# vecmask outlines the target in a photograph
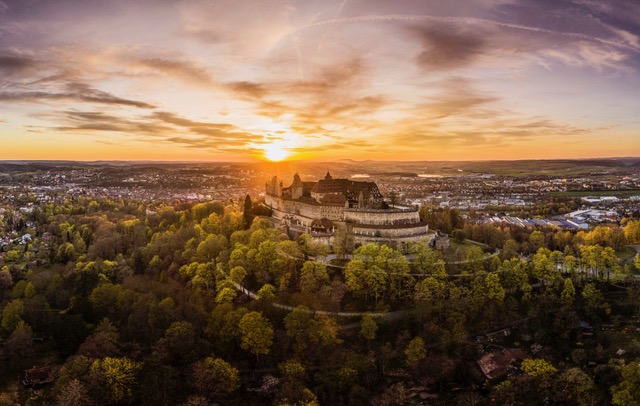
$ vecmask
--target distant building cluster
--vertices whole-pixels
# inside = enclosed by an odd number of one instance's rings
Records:
[[[551,226],[569,229],[588,229],[591,223],[613,222],[618,221],[620,216],[615,210],[582,209],[564,215],[562,219],[524,219],[512,216],[494,216],[489,218],[486,222],[493,223],[499,223],[525,227],[542,226]]]

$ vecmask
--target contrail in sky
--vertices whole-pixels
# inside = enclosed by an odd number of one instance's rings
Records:
[[[429,21],[470,24],[481,24],[492,25],[505,28],[557,35],[599,43],[619,48],[623,48],[640,54],[640,48],[634,46],[580,33],[556,31],[542,28],[518,24],[508,23],[493,20],[470,17],[447,17],[423,15],[372,15],[370,16],[365,16],[346,18],[334,19],[316,22],[298,27],[295,31],[305,30],[309,28],[325,26],[325,25],[357,23],[374,22],[401,21]]]
[[[297,29],[292,29],[288,34],[294,47],[296,53],[299,75],[301,80],[304,80],[304,73],[302,65],[302,55],[298,41],[298,39],[296,35]],[[291,27],[291,23],[289,18],[288,17],[289,23]]]
[[[333,17],[334,20],[338,18],[338,17],[345,5],[347,1],[348,0],[343,0],[339,6],[336,12]],[[319,42],[318,45],[317,49],[321,49],[323,46],[328,30],[328,27],[323,33]]]

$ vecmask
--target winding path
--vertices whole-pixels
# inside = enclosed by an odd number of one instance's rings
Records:
[[[296,309],[310,314],[317,314],[338,317],[346,318],[361,317],[365,315],[368,315],[372,317],[388,320],[396,320],[406,313],[411,309],[405,309],[392,312],[335,312],[319,310],[303,309],[278,303],[272,303],[271,305],[275,308],[290,311],[292,311]],[[257,300],[260,299],[259,295],[236,282],[230,279],[228,275],[224,271],[219,270],[227,279],[228,281],[232,283],[235,289],[243,293],[253,300]]]
[[[319,310],[303,309],[297,309],[310,314],[317,314],[336,317],[349,318],[361,317],[365,315],[388,321],[397,320],[412,311],[413,307],[391,312],[335,312]],[[243,293],[253,300],[260,299],[259,295],[236,282],[231,279],[227,273],[220,269],[219,272],[223,274],[236,290]],[[341,269],[346,267],[330,264],[330,261],[338,257],[334,254],[330,254],[324,257],[323,261],[325,265]],[[282,310],[293,311],[297,307],[272,302],[271,306]],[[414,276],[428,276],[433,275],[424,273],[416,274],[411,274],[391,273],[383,272],[389,275]],[[448,262],[447,264],[463,264],[479,260],[467,260],[461,261]],[[499,248],[496,252],[481,259],[483,261],[489,258],[499,255],[500,251]],[[355,324],[344,325],[342,328],[354,328]],[[448,275],[452,277],[471,276],[464,274],[457,275]],[[346,254],[345,258],[351,259],[354,255]],[[292,258],[288,253],[280,252],[280,253]],[[406,255],[407,259],[412,259],[413,255]],[[471,242],[480,245],[484,244],[469,240]]]

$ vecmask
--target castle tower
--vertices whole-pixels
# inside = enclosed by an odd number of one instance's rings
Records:
[[[292,185],[290,186],[291,194],[291,198],[295,200],[296,199],[298,199],[303,196],[303,191],[304,187],[300,177],[297,173],[294,175],[294,179]]]
[[[281,197],[282,195],[282,184],[279,180],[277,176],[274,176],[271,181],[266,184],[266,195],[277,197]]]

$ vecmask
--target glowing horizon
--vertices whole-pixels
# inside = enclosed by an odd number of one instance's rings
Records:
[[[220,2],[185,0],[179,2],[96,0],[77,1],[0,0],[0,159],[211,161],[363,160],[444,161],[587,158],[640,156],[640,4],[631,0],[615,0],[604,3],[577,0],[539,1],[527,0],[473,0],[463,4],[430,0],[349,0],[292,2],[287,0]]]

